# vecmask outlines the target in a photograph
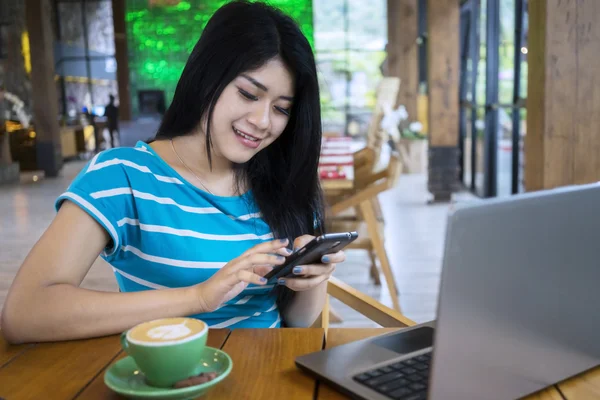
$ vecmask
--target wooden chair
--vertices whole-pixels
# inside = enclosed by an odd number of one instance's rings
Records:
[[[385,106],[394,107],[396,103],[401,81],[399,77],[384,77],[379,84],[376,93],[376,105],[367,132],[367,146],[354,154],[354,160],[355,176],[363,174],[368,174],[372,172],[378,163],[383,146],[386,140],[386,136],[380,127],[381,122],[384,116],[384,112]]]
[[[331,277],[328,282],[327,293],[328,293],[323,310],[320,316],[313,326],[324,328],[326,333],[330,325],[329,314],[330,316],[330,309],[329,302],[331,297],[335,298],[383,327],[407,327],[415,325],[416,323],[399,312],[386,306],[369,296],[346,284],[335,277]]]
[[[367,146],[354,153],[354,168],[355,178],[361,176],[370,174],[374,169],[378,163],[385,143],[385,137],[383,131],[380,127],[381,121],[383,118],[383,111],[375,111],[372,122],[367,133]]]
[[[386,169],[372,175],[363,182],[363,188],[347,196],[341,197],[339,201],[329,205],[326,215],[327,230],[332,232],[355,231],[359,232],[359,238],[346,248],[353,249],[362,249],[367,251],[371,259],[371,275],[376,284],[380,284],[379,272],[377,265],[376,258],[378,259],[395,309],[400,313],[400,306],[398,296],[398,291],[384,244],[383,224],[377,218],[375,211],[375,206],[378,202],[377,196],[381,193],[394,187],[400,174],[402,167],[399,154],[393,152],[390,157],[390,161]],[[352,209],[358,209],[355,218],[334,218]]]
[[[376,172],[376,167],[378,163],[385,146],[386,136],[383,130],[378,129],[376,134],[371,135],[372,139],[368,146],[360,150],[354,154],[354,184],[352,189],[342,190],[331,190],[325,191],[325,199],[328,204],[334,204],[347,197],[363,189],[380,176],[381,171]],[[349,211],[335,217],[339,219],[355,219],[361,212],[357,209],[353,212]],[[383,216],[379,202],[376,197],[373,202],[377,219],[383,222]]]

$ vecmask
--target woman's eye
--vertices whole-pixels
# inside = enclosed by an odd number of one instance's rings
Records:
[[[239,89],[239,93],[244,97],[250,100],[251,100],[255,101],[259,99],[255,96],[241,89]]]
[[[279,107],[275,107],[276,110],[285,115],[288,116],[290,115],[290,109]]]

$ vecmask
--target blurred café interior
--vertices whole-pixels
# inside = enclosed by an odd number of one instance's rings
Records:
[[[600,40],[600,5],[595,1],[518,0],[270,0],[297,20],[314,50],[318,69],[324,134],[319,173],[331,215],[330,226],[359,230],[361,237],[347,252],[348,260],[334,272],[337,287],[331,291],[331,326],[379,327],[386,320],[362,312],[385,308],[421,323],[435,318],[446,217],[454,203],[482,201],[568,185],[595,182],[600,179],[600,70],[598,63]],[[55,214],[53,202],[96,152],[114,146],[130,146],[153,135],[170,101],[183,66],[210,15],[227,1],[221,0],[1,0],[0,9],[0,308],[20,264]],[[101,290],[118,290],[112,270],[99,258],[82,285]],[[105,110],[112,95],[118,108],[118,133],[112,144]]]

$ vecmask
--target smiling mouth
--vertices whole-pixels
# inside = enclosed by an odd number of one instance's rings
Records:
[[[258,142],[262,139],[257,138],[240,131],[234,127],[232,127],[236,135],[237,135],[245,139],[249,140],[253,142]]]

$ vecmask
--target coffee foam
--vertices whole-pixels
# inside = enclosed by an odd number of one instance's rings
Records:
[[[159,345],[181,343],[199,336],[205,332],[207,328],[206,324],[199,320],[188,318],[167,318],[143,323],[135,327],[128,332],[127,338],[134,343],[148,345]]]

